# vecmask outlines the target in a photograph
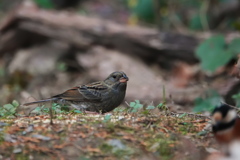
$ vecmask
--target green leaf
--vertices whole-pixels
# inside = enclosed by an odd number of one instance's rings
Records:
[[[148,105],[146,109],[148,110],[155,109],[155,107],[150,105],[149,106]]]
[[[157,105],[157,108],[160,108],[164,106],[164,103],[161,103]]]
[[[37,5],[43,8],[48,8],[49,9],[54,8],[54,5],[51,0],[34,0]]]
[[[216,35],[218,36],[214,36],[203,42],[197,49],[195,53],[198,58],[199,58],[201,62],[201,66],[203,70],[208,71],[215,71],[217,68],[222,66],[229,62],[232,57],[234,56],[232,52],[231,51],[226,49],[226,46],[224,38],[222,35]]]
[[[108,114],[104,116],[104,122],[107,122],[111,120],[111,114]]]
[[[186,116],[187,114],[188,113],[184,113],[180,115],[179,118],[182,118]]]
[[[18,107],[19,105],[18,101],[14,100],[13,100],[12,104],[14,107]]]
[[[196,98],[195,101],[195,105],[193,109],[194,112],[211,111],[216,107],[214,106],[220,105],[218,104],[222,101],[222,97],[215,91],[211,90],[210,92],[209,90],[206,98]]]
[[[15,107],[11,104],[6,104],[2,107],[4,108],[6,113],[9,114],[14,114],[16,109],[16,107]]]
[[[135,113],[136,112],[144,106],[140,104],[138,105],[137,105],[133,108],[131,112]]]
[[[76,109],[72,112],[77,113],[83,113],[79,110],[76,110]]]
[[[33,112],[40,113],[42,109],[41,107],[36,107],[33,111]]]
[[[155,18],[154,8],[153,1],[154,0],[138,0],[137,4],[134,8],[133,11],[139,18],[139,19],[143,20],[147,22],[154,22]]]
[[[143,107],[142,103],[141,105],[139,100],[135,100],[135,102],[130,102],[130,107],[132,107],[131,113],[132,112],[136,112]]]
[[[219,68],[219,67],[223,66],[229,62],[233,56],[232,56],[231,52],[218,49],[211,51],[211,54],[209,51],[209,55],[205,61],[203,61],[202,65],[201,65],[204,70],[208,71],[212,71],[212,72]]]
[[[199,136],[204,136],[209,132],[207,131],[201,131],[196,134]]]
[[[235,94],[231,97],[234,99],[240,99],[240,93],[236,94]]]
[[[239,54],[240,52],[240,38],[237,38],[233,39],[229,45],[229,50],[235,55]]]
[[[202,22],[201,15],[200,14],[202,13],[197,13],[193,15],[193,17],[192,15],[190,20],[189,23],[189,28],[193,30],[203,30],[204,27]],[[206,16],[206,20],[209,21],[210,18],[207,14]]]
[[[136,103],[139,104],[140,104],[140,101],[139,100],[135,100]]]
[[[130,107],[134,107],[136,104],[135,102],[130,102]]]
[[[202,30],[203,29],[200,16],[199,14],[195,14],[195,15],[191,17],[189,24],[189,28],[195,30]]]

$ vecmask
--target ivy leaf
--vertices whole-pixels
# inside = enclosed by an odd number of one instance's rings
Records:
[[[76,110],[76,109],[72,112],[77,113],[83,113],[79,110]]]
[[[215,91],[211,90],[212,91],[208,91],[207,96],[206,98],[199,98],[195,99],[195,105],[193,109],[194,112],[211,111],[216,107],[214,106],[220,105],[218,104],[222,101],[222,97]]]
[[[155,107],[150,105],[149,106],[148,105],[146,109],[148,110],[155,109]]]
[[[234,55],[233,54],[230,50],[227,50],[224,38],[222,35],[216,35],[218,36],[214,36],[205,41],[197,48],[196,52],[195,52],[197,57],[200,59],[201,63],[201,68],[206,71],[210,71],[212,72],[216,70],[217,68],[222,66],[229,62],[231,58],[233,58]]]
[[[19,106],[19,102],[15,100],[13,100],[12,104],[14,107],[18,107]]]
[[[2,107],[5,109],[5,113],[7,113],[9,115],[14,114],[16,109],[16,107],[15,107],[11,104],[6,104]]]
[[[131,112],[135,113],[136,112],[143,107],[143,105],[139,103],[141,102],[139,100],[135,100],[135,102],[130,102],[130,107],[132,108],[131,111]]]

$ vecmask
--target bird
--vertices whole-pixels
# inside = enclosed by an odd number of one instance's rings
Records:
[[[222,152],[216,154],[216,156],[219,156],[211,159],[224,159],[235,160],[240,159],[239,149],[240,145],[240,119],[237,114],[237,113],[234,108],[224,103],[220,103],[222,104],[218,106],[213,110],[212,115],[212,130],[215,138],[219,143],[222,150]],[[214,157],[214,155],[211,156]]]
[[[112,73],[105,79],[106,80],[90,83],[85,85],[81,85],[73,87],[74,88],[69,89],[62,93],[43,100],[36,101],[23,104],[23,105],[27,106],[35,104],[53,103],[57,103],[63,105],[69,105],[75,108],[84,112],[86,111],[89,112],[102,113],[110,112],[121,104],[125,97],[127,85],[127,82],[129,79],[125,73],[121,71],[116,71]]]
[[[236,141],[240,140],[240,119],[237,115],[237,113],[233,108],[228,105],[224,103],[222,103],[222,104],[218,106],[213,110],[212,115],[212,128],[213,134],[215,138],[222,146],[226,155],[229,154],[229,146]]]

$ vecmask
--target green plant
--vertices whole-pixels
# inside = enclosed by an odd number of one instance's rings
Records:
[[[223,66],[229,62],[232,58],[236,57],[240,50],[240,38],[233,39],[229,44],[226,43],[223,35],[216,35],[206,40],[198,46],[195,53],[198,58],[199,58],[201,63],[201,67],[203,70],[212,72],[219,68],[219,67]]]
[[[219,105],[222,100],[222,98],[217,92],[213,90],[209,90],[208,92],[207,90],[206,96],[204,98],[200,98],[200,97],[195,99],[195,105],[193,109],[194,112],[211,111],[218,105]]]
[[[154,16],[156,16],[154,12],[154,7],[153,0],[130,0],[128,4],[132,9],[134,15],[136,15],[139,19],[149,23],[153,23],[154,22],[156,17]]]
[[[51,0],[34,0],[35,3],[42,8],[45,8],[50,9],[54,8],[54,5]]]
[[[180,115],[179,118],[184,118],[187,114],[188,113],[184,113]]]
[[[166,98],[166,93],[165,86],[163,86],[162,91],[163,95],[163,99],[161,103],[160,103],[155,107],[159,108],[159,110],[169,111],[168,110],[168,108],[166,104],[167,103]]]
[[[1,107],[0,108],[0,115],[1,117],[10,116],[15,116],[16,112],[16,110],[19,105],[18,101],[14,100],[13,100],[11,104],[9,103],[10,104],[6,104]]]
[[[135,113],[140,110],[143,106],[143,104],[141,104],[139,100],[135,100],[135,102],[130,102],[130,112]]]
[[[148,110],[155,109],[157,107],[150,105],[148,105],[146,109]]]
[[[79,113],[77,114],[84,113],[82,111],[75,109],[74,108],[73,113]]]
[[[69,110],[69,107],[64,105],[61,105],[56,103],[52,103],[51,105],[52,109],[52,112],[55,114],[67,114],[71,112],[72,113],[83,113],[79,110],[73,109],[74,110]],[[44,105],[37,107],[32,111],[32,113],[41,114],[49,114],[50,112],[50,111],[49,107],[47,107]]]
[[[148,114],[150,110],[157,108],[160,110],[168,111],[168,107],[166,105],[166,94],[165,87],[164,85],[162,89],[163,95],[162,102],[157,105],[156,107],[152,105],[149,105],[145,108],[147,109],[142,112],[144,114]],[[130,112],[134,113],[138,111],[143,108],[143,104],[141,104],[139,100],[135,100],[135,102],[130,102]]]
[[[111,119],[111,114],[108,114],[104,116],[104,118],[103,122],[109,122]]]

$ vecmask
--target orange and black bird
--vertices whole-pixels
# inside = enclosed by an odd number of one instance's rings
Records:
[[[221,105],[215,108],[212,113],[212,118],[213,122],[212,127],[213,133],[216,139],[219,143],[225,147],[227,147],[233,142],[237,140],[240,140],[240,119],[237,115],[236,111],[233,108],[226,104],[221,104]]]

